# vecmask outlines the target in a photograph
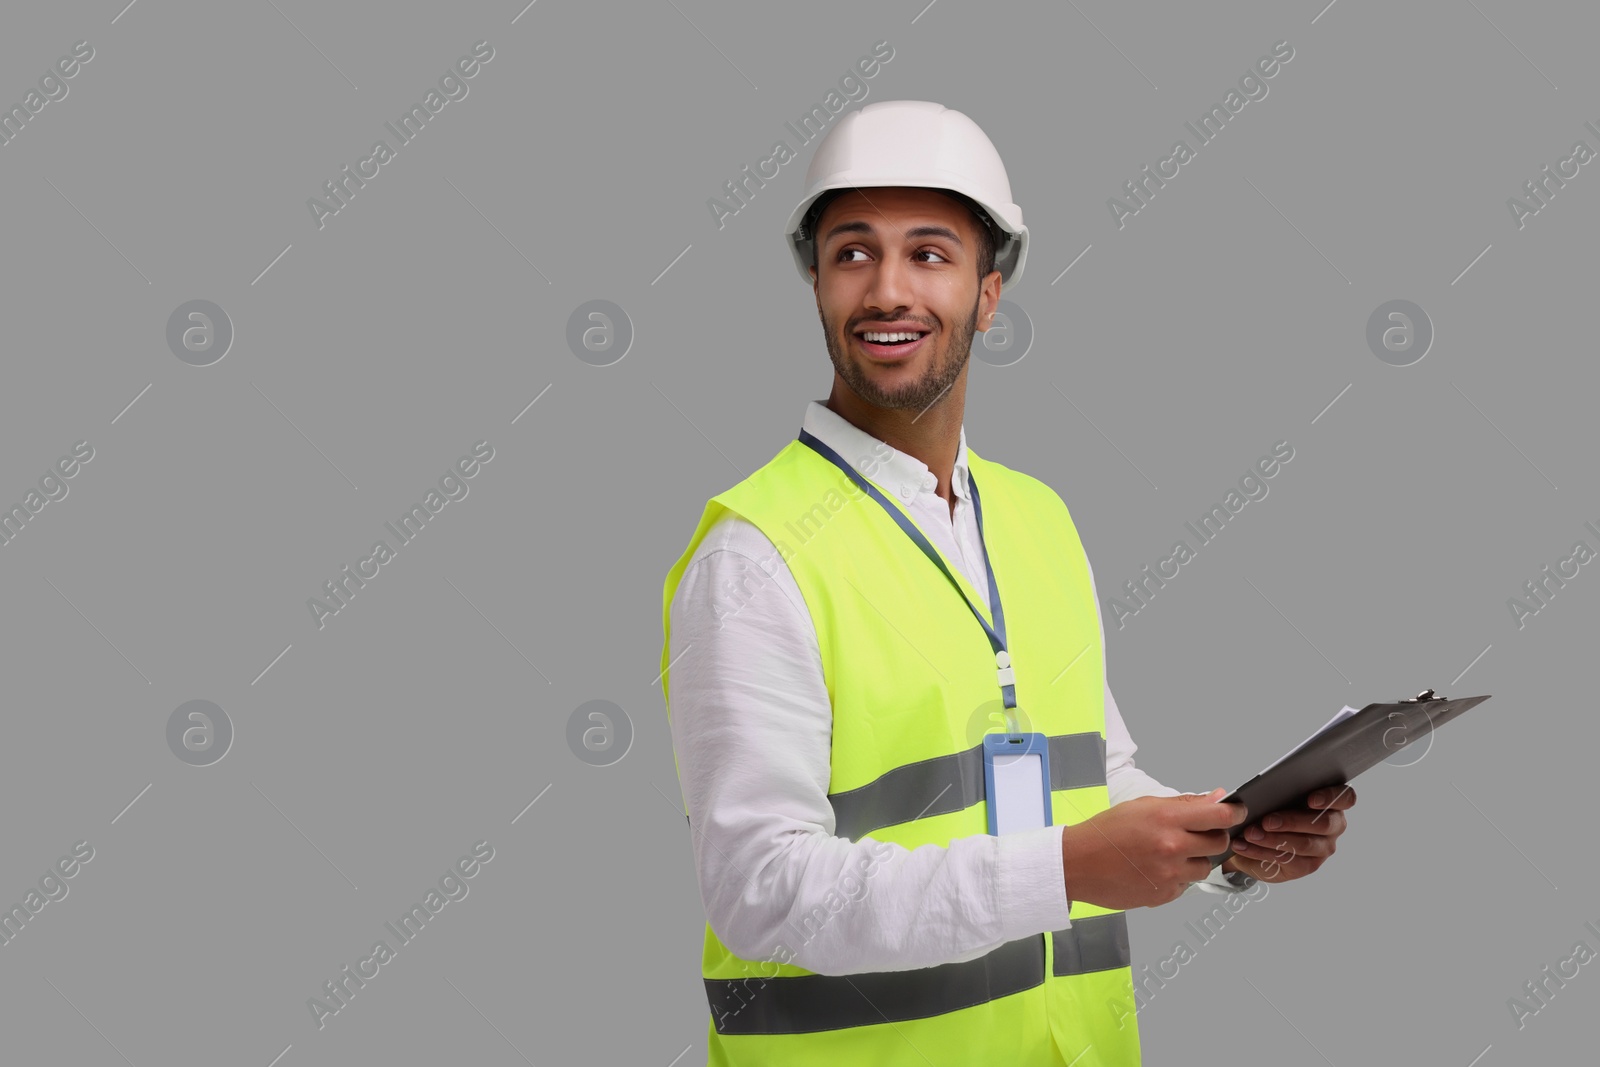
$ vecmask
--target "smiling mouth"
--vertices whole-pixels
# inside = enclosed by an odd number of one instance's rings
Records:
[[[885,360],[902,358],[918,350],[930,334],[926,332],[908,331],[882,331],[866,330],[854,335],[859,346],[871,357]]]

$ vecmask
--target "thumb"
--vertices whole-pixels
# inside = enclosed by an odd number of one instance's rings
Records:
[[[1229,790],[1219,786],[1203,796],[1192,794],[1187,795],[1185,799],[1195,802],[1218,803],[1229,794]],[[1237,801],[1225,806],[1237,809],[1236,818],[1228,825],[1238,825],[1248,817],[1248,809],[1242,802]]]

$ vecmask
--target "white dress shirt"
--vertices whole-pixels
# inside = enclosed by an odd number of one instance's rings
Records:
[[[980,834],[916,848],[839,837],[828,798],[832,714],[812,619],[793,576],[771,541],[753,523],[730,513],[712,525],[683,574],[670,607],[670,697],[672,742],[691,829],[696,870],[707,921],[726,946],[747,960],[784,960],[822,974],[904,970],[976,958],[1011,940],[1069,927],[1060,825],[999,835]],[[955,512],[936,491],[937,479],[925,463],[870,436],[816,400],[805,409],[802,426],[909,511],[949,563],[960,568],[987,605],[988,592],[977,523],[968,492],[964,427],[951,478]],[[1179,796],[1133,765],[1134,745],[1108,686],[1104,687],[1108,790],[1111,805],[1144,795]],[[1229,887],[1219,866],[1206,881]],[[870,870],[864,892],[850,876]],[[831,914],[819,927],[813,916]]]

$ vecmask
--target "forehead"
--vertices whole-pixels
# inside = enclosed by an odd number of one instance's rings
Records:
[[[832,228],[840,223],[861,221],[870,225],[875,231],[893,233],[920,224],[934,224],[947,226],[968,239],[973,235],[976,224],[965,204],[943,190],[909,187],[883,187],[866,191],[846,190],[828,203],[818,220],[817,231],[825,239]]]

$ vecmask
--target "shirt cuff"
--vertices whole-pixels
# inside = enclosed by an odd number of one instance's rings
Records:
[[[1068,928],[1070,904],[1065,891],[1062,846],[1063,826],[1047,826],[1042,828],[997,835],[997,911],[1001,919],[1002,940],[1012,940],[1040,933]]]

